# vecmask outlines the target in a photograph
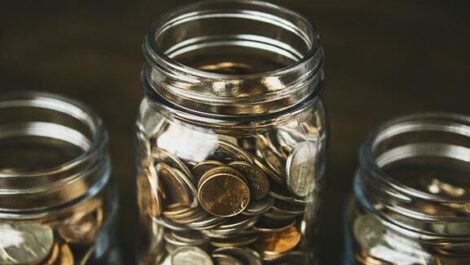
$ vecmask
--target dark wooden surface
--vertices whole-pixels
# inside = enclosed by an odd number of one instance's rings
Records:
[[[468,1],[443,0],[439,1],[397,0],[372,1],[309,0],[295,1],[276,1],[297,11],[314,20],[320,30],[326,54],[327,85],[324,96],[329,113],[331,128],[327,189],[323,209],[320,243],[323,264],[340,264],[342,253],[342,207],[351,189],[351,181],[355,167],[357,147],[368,131],[382,121],[401,114],[427,110],[450,111],[470,114],[470,7]],[[0,90],[33,89],[57,92],[86,102],[101,114],[110,132],[114,175],[121,192],[122,239],[128,264],[132,264],[133,218],[135,217],[133,147],[133,129],[138,103],[142,95],[139,85],[139,71],[144,59],[140,50],[141,41],[151,22],[162,13],[174,7],[191,1],[176,0],[168,1],[149,0],[141,1],[54,1],[50,0],[34,1],[3,0],[0,4]]]

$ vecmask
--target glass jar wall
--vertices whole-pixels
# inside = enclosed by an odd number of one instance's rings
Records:
[[[317,212],[324,173],[326,128],[325,113],[320,97],[323,81],[323,54],[317,33],[304,18],[288,10],[265,2],[247,1],[209,1],[182,8],[162,17],[153,27],[144,40],[144,51],[147,61],[142,71],[142,84],[146,94],[141,104],[137,125],[138,200],[140,211],[140,233],[139,264],[315,264]]]
[[[386,264],[409,265],[413,264],[440,265],[459,265],[470,264],[470,117],[461,115],[449,114],[426,113],[407,116],[388,122],[370,134],[361,147],[359,165],[355,179],[354,188],[355,200],[350,207],[347,223],[347,254],[345,264],[363,264],[367,265]]]
[[[0,264],[62,265],[83,264],[120,264],[119,253],[114,241],[117,205],[116,191],[109,186],[110,169],[107,151],[107,136],[100,119],[84,105],[56,95],[32,92],[4,94],[0,98]]]

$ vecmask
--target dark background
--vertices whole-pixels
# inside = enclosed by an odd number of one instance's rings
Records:
[[[351,181],[356,163],[356,152],[361,141],[369,130],[380,122],[395,116],[412,112],[432,110],[458,112],[470,114],[470,1],[430,0],[425,1],[411,0],[318,0],[288,1],[275,1],[306,16],[318,26],[326,54],[327,83],[324,96],[331,123],[328,177],[320,237],[322,264],[340,264],[342,253],[342,207],[351,189]],[[139,85],[139,72],[144,59],[140,48],[143,37],[152,22],[162,13],[182,4],[193,2],[180,0],[150,1],[55,1],[1,0],[0,5],[0,90],[34,89],[55,92],[81,100],[92,106],[103,118],[110,133],[114,175],[120,187],[122,211],[122,239],[128,264],[132,264],[133,217],[135,217],[133,147],[134,121],[142,91]]]

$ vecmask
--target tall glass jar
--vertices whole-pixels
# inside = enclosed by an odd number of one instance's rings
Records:
[[[355,202],[350,206],[347,224],[347,249],[346,264],[364,264],[369,265],[386,264],[409,265],[413,264],[440,265],[470,265],[470,116],[451,114],[424,113],[401,117],[384,124],[369,135],[361,147],[359,159],[359,167],[356,174],[354,185]]]
[[[144,41],[144,51],[147,61],[142,71],[142,83],[145,93],[137,123],[137,154],[138,172],[137,181],[141,228],[140,264],[295,264],[313,264],[315,259],[317,211],[325,164],[325,112],[320,97],[323,81],[323,54],[317,33],[307,20],[296,13],[270,3],[253,1],[208,1],[182,8],[164,16],[153,26]]]
[[[109,185],[110,171],[109,159],[107,149],[108,138],[101,121],[96,114],[87,107],[77,102],[56,95],[33,92],[15,93],[0,95],[0,264],[8,265],[25,264],[37,265],[108,264],[120,264],[119,253],[114,239],[115,231],[117,204],[116,191]]]

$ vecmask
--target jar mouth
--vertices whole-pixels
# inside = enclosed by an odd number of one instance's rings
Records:
[[[401,117],[384,124],[374,131],[370,133],[361,148],[360,156],[366,167],[378,173],[378,177],[389,183],[398,191],[402,192],[405,195],[424,199],[432,201],[470,202],[470,195],[463,199],[456,195],[450,195],[446,193],[438,193],[428,192],[418,188],[410,186],[394,177],[390,171],[384,168],[393,164],[407,159],[421,156],[430,157],[440,157],[458,160],[466,164],[470,167],[470,117],[465,115],[446,113],[421,113]],[[380,147],[385,141],[389,141],[386,146]],[[470,184],[470,174],[465,184]],[[404,139],[396,139],[392,142],[393,138],[397,138],[401,137]],[[378,148],[384,149],[379,153]],[[442,134],[437,136],[436,132]],[[427,163],[434,163],[432,160]]]
[[[109,180],[109,163],[107,155],[107,134],[99,117],[95,112],[81,103],[58,95],[41,92],[22,91],[18,92],[3,93],[0,97],[0,215],[15,218],[29,217],[43,214],[52,208],[57,210],[72,204],[99,192]]]
[[[145,38],[143,47],[149,66],[143,70],[144,86],[148,85],[145,92],[152,97],[160,96],[177,104],[182,108],[213,114],[230,115],[245,115],[271,113],[284,109],[306,98],[315,91],[320,89],[319,83],[323,81],[322,69],[323,55],[317,32],[305,18],[287,9],[261,1],[223,0],[219,1],[205,1],[182,8],[161,17],[153,26]]]
[[[359,198],[365,198],[368,206],[382,212],[386,218],[391,219],[403,226],[410,227],[414,229],[440,233],[431,229],[432,225],[453,223],[460,234],[470,234],[470,227],[467,223],[470,219],[470,117],[465,115],[446,113],[420,113],[401,117],[385,123],[369,134],[361,147],[359,156],[360,162],[359,187],[355,187],[355,191]],[[447,235],[453,232],[446,231]]]

